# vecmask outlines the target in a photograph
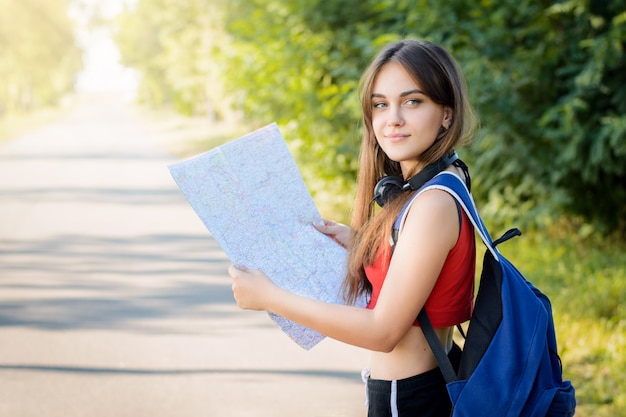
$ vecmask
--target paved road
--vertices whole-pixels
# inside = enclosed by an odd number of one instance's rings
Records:
[[[328,339],[307,353],[276,329],[265,313],[238,311],[232,299],[225,257],[176,188],[165,166],[175,160],[160,146],[167,135],[142,122],[133,109],[118,98],[90,98],[59,121],[0,145],[0,417],[167,417],[175,416],[196,417],[364,416],[363,389],[358,372],[366,363],[366,353]]]

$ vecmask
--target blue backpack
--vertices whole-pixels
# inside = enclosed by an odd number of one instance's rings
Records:
[[[470,320],[460,363],[455,369],[436,335],[424,309],[420,312],[418,319],[446,381],[453,408],[452,417],[565,417],[574,415],[576,403],[574,388],[570,381],[563,381],[561,363],[558,353],[550,300],[522,276],[520,272],[496,250],[497,245],[522,233],[517,229],[511,229],[496,241],[492,240],[463,181],[450,172],[441,172],[419,190],[418,194],[430,189],[441,189],[451,194],[467,214],[487,248],[473,314]],[[402,212],[393,228],[397,230],[403,217]]]

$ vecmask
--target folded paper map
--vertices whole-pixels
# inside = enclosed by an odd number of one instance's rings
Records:
[[[170,173],[196,213],[232,263],[263,271],[279,286],[302,296],[333,303],[343,303],[340,293],[341,283],[346,272],[346,250],[315,229],[313,223],[322,219],[276,124],[270,125],[197,156],[169,166]],[[270,317],[297,343],[308,350],[323,339],[323,335],[271,313]]]

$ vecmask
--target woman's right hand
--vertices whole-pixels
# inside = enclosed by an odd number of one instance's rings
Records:
[[[252,270],[242,266],[238,266],[230,265],[228,271],[232,279],[232,288],[233,294],[239,308],[250,310],[266,310],[268,305],[268,301],[271,297],[272,291],[277,287],[264,273],[258,270]]]
[[[326,235],[330,237],[336,242],[343,247],[347,248],[351,237],[352,229],[348,226],[331,220],[323,219],[323,223],[315,223],[314,226],[317,230]]]

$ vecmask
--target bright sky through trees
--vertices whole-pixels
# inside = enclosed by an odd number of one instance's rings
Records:
[[[125,4],[131,6],[136,0],[81,0],[73,8],[71,14],[77,23],[77,37],[84,51],[83,57],[84,67],[83,71],[78,75],[77,90],[84,92],[125,91],[135,92],[138,82],[138,75],[136,71],[125,67],[119,63],[120,53],[111,35],[111,29],[105,25],[93,25],[92,20],[108,21],[123,11]]]

